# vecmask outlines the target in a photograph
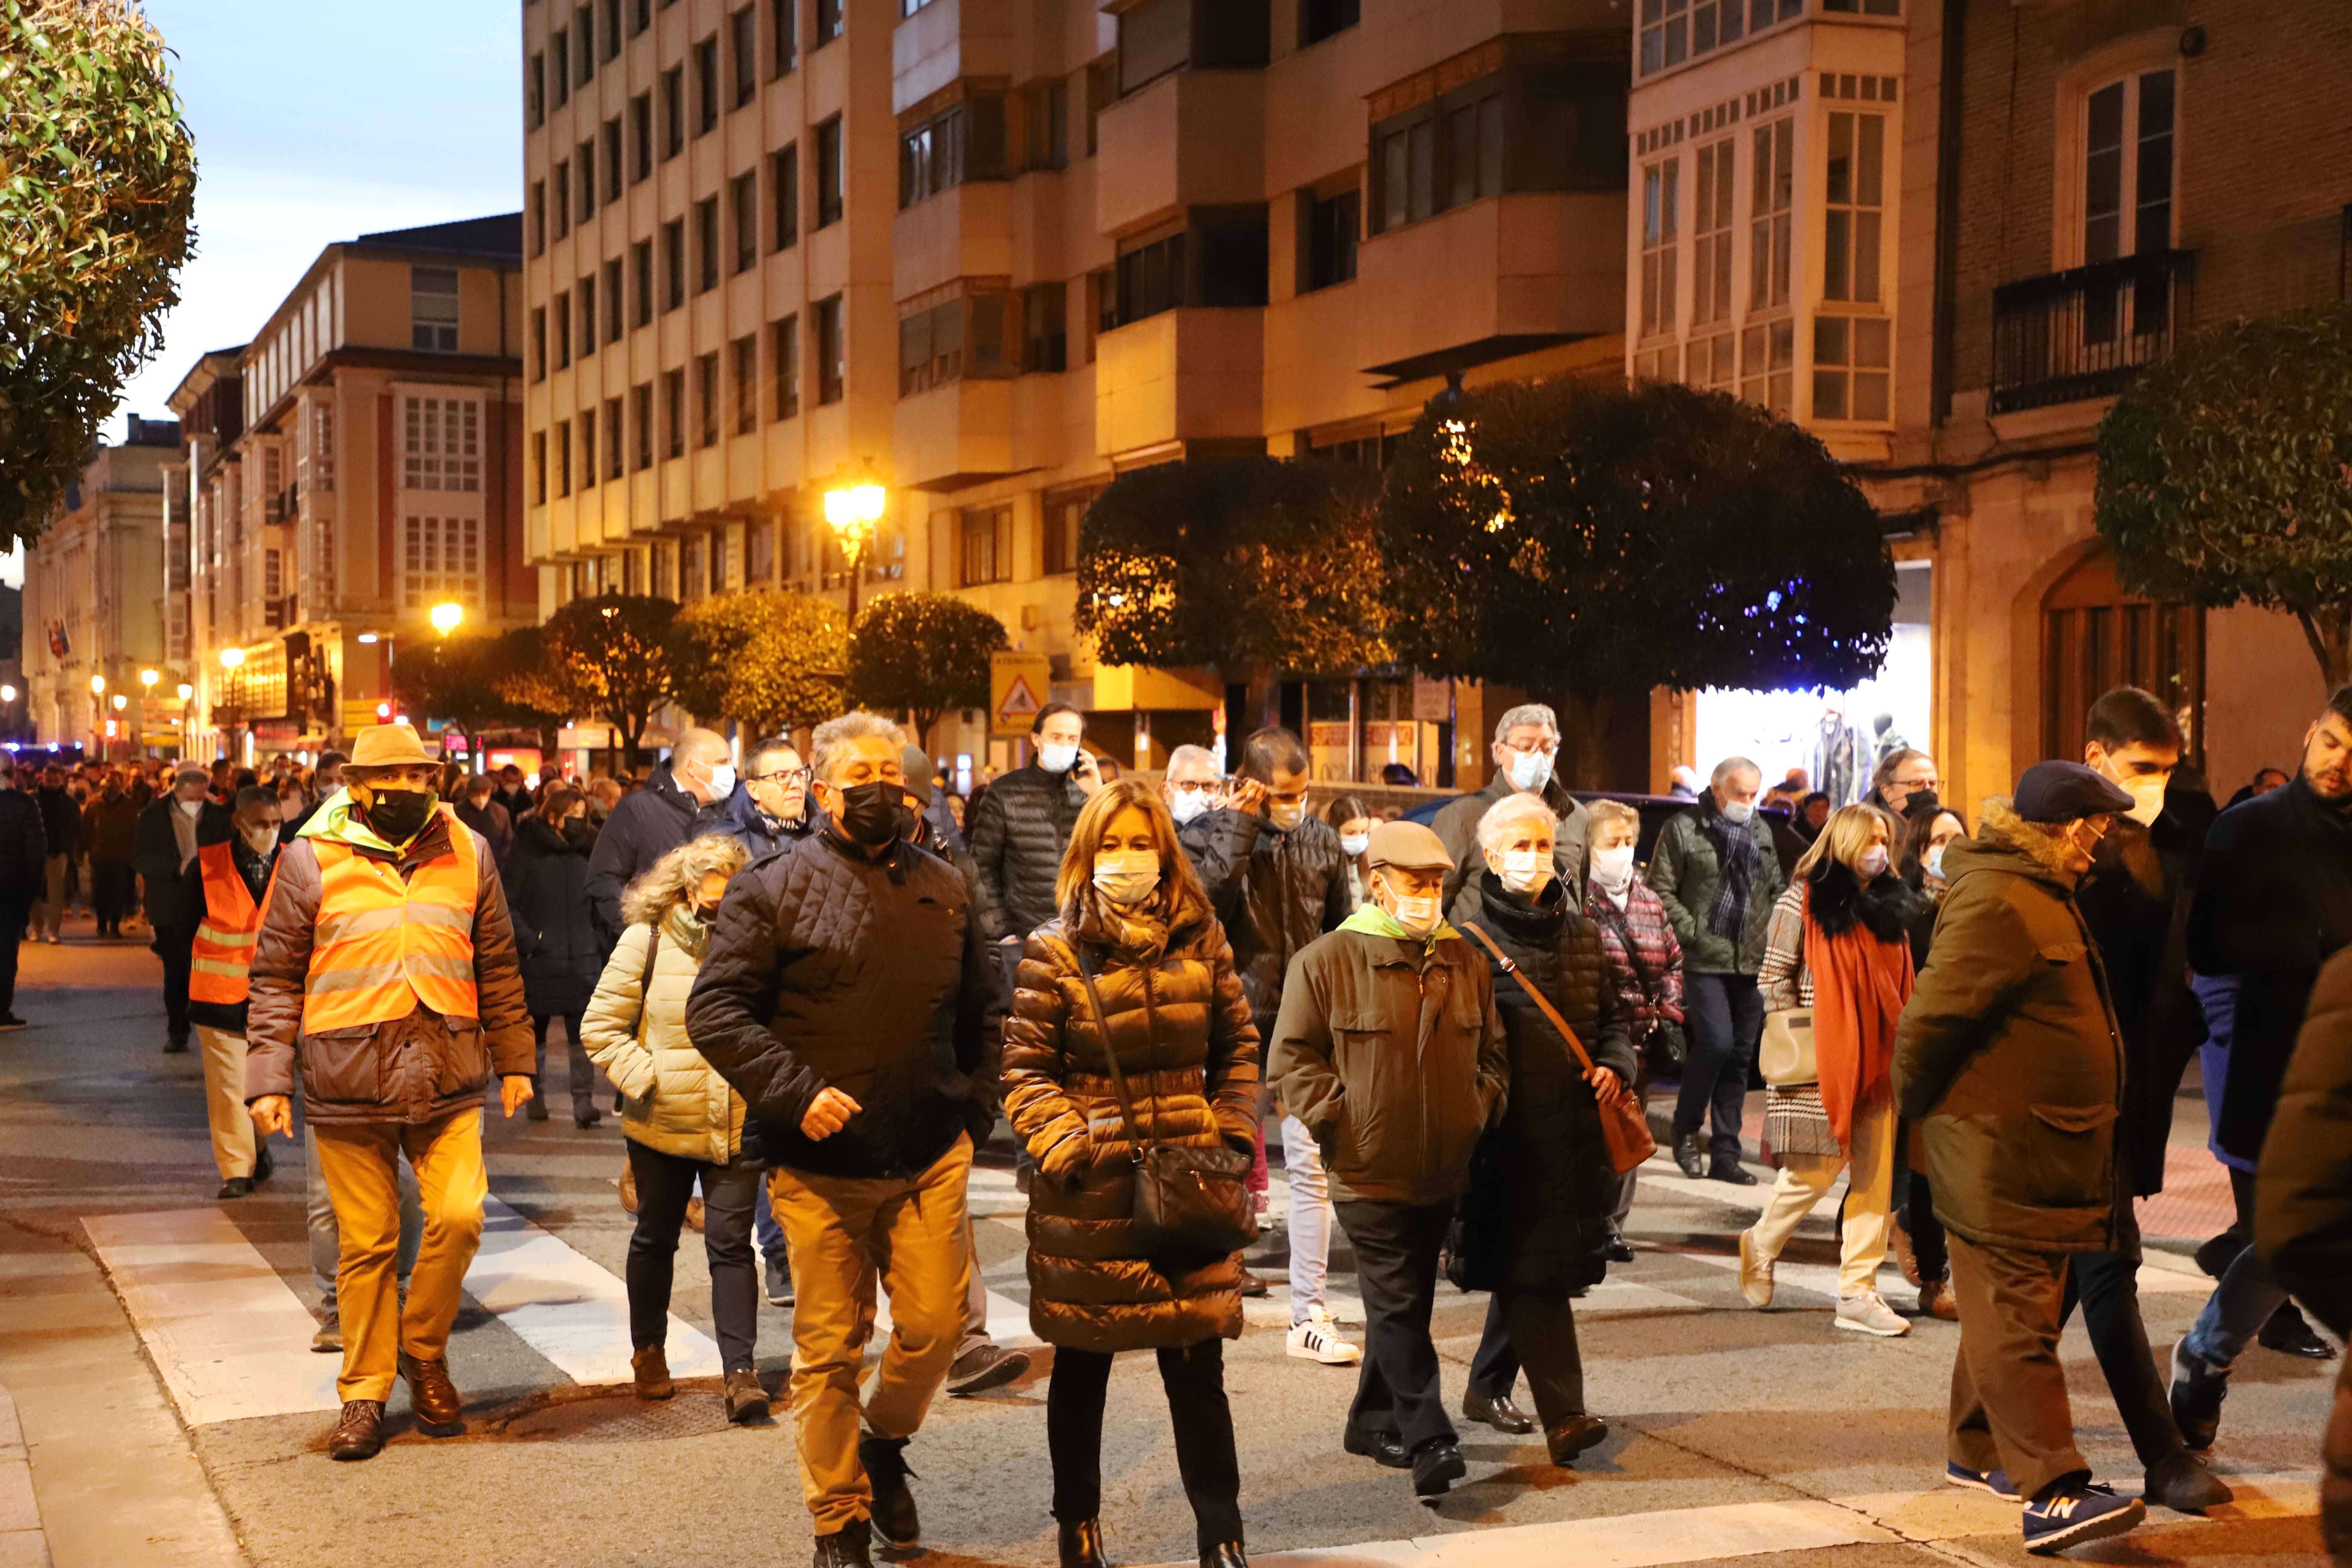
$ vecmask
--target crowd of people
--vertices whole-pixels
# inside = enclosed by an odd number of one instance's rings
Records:
[[[1440,1279],[1491,1297],[1458,1414],[1575,1461],[1610,1433],[1586,1399],[1573,1303],[1623,1261],[1652,1082],[1674,1084],[1668,1156],[1690,1180],[1775,1184],[1737,1247],[1740,1294],[1769,1308],[1776,1259],[1843,1176],[1835,1330],[1892,1339],[1923,1316],[1958,1322],[1946,1479],[2016,1502],[2027,1549],[2045,1553],[2132,1529],[2150,1501],[2198,1514],[2231,1497],[2208,1467],[2234,1363],[2249,1342],[2326,1357],[2296,1300],[2340,1337],[2352,1326],[2352,690],[2313,723],[2294,776],[2218,814],[2161,702],[2124,688],[2091,708],[2084,759],[2037,763],[1969,821],[1941,799],[1934,759],[1905,746],[1881,755],[1865,799],[1847,805],[1726,757],[1643,851],[1640,810],[1563,787],[1551,710],[1515,707],[1495,727],[1493,782],[1417,823],[1312,789],[1307,748],[1278,727],[1247,736],[1230,775],[1208,750],[1177,747],[1160,781],[1121,777],[1063,703],[1036,715],[1029,761],[961,797],[889,718],[853,711],[816,727],[808,748],[687,730],[644,782],[456,770],[404,725],[378,726],[313,766],[108,768],[0,794],[2,920],[68,899],[82,852],[102,932],[121,932],[137,879],[165,975],[168,1051],[200,1037],[222,1198],[250,1193],[301,1106],[321,1350],[343,1356],[333,1458],[372,1458],[396,1382],[428,1434],[463,1427],[445,1352],[482,1223],[484,1104],[544,1118],[549,1035],[562,1026],[574,1125],[620,1116],[635,1390],[672,1397],[665,1335],[682,1234],[702,1231],[730,1418],[769,1414],[755,1360],[760,1297],[792,1308],[788,1403],[819,1568],[921,1547],[908,1450],[934,1399],[1016,1380],[1030,1358],[991,1339],[967,1194],[976,1151],[1009,1121],[1027,1201],[1030,1326],[1053,1351],[1045,1432],[1064,1568],[1106,1563],[1100,1454],[1108,1374],[1118,1352],[1156,1353],[1203,1568],[1246,1563],[1223,1349],[1266,1281],[1243,1264],[1270,1205],[1269,1133],[1281,1149],[1293,1358],[1356,1373],[1339,1443],[1436,1499],[1467,1473],[1431,1331]],[[2192,1331],[2159,1363],[2140,1314],[2133,1200],[2162,1187],[2176,1091],[2200,1051],[2216,1153],[2231,1169],[2239,1221],[2200,1255],[2219,1283]],[[2074,1442],[2058,1337],[2077,1304],[2145,1474],[2138,1497],[2102,1486]],[[1352,1249],[1366,1325],[1354,1343],[1329,1309],[1333,1226]],[[2352,1486],[2352,1384],[2347,1384],[2330,1458]],[[860,1388],[880,1287],[890,1305],[879,1372]],[[1907,1316],[1878,1287],[1889,1251],[1917,1298]],[[1744,1123],[1757,1072],[1767,1084],[1761,1148]]]

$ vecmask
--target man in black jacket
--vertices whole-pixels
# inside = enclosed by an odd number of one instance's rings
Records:
[[[618,907],[625,889],[663,855],[690,838],[697,812],[732,795],[736,784],[726,741],[713,731],[696,728],[680,733],[667,761],[656,768],[647,785],[624,797],[608,814],[591,855],[587,891],[607,957],[625,927]]]
[[[132,860],[144,886],[147,911],[153,935],[151,948],[163,959],[168,1032],[165,1053],[186,1051],[191,1030],[188,1000],[192,945],[203,909],[196,851],[205,845],[227,839],[231,815],[226,805],[206,799],[211,779],[204,767],[184,763],[177,771],[172,791],[150,804],[140,816]]]
[[[30,910],[44,883],[47,845],[38,807],[29,794],[16,787],[14,754],[0,749],[0,1032],[27,1026],[13,1011],[20,944],[26,934]]]
[[[40,912],[36,923],[47,943],[60,943],[69,870],[81,849],[80,807],[68,788],[65,770],[53,765],[44,770],[35,798],[41,816],[46,846],[45,879]]]
[[[2306,733],[2300,775],[2286,786],[2223,811],[2210,832],[2189,918],[2187,943],[2190,965],[2200,975],[2240,977],[2228,1070],[2215,1136],[2222,1151],[2242,1160],[2259,1160],[2319,970],[2334,953],[2352,943],[2352,685],[2339,687]],[[2288,1297],[2257,1251],[2250,1248],[2232,1260],[2189,1333],[2173,1349],[2170,1398],[2175,1419],[2192,1449],[2210,1447],[2235,1357]]]
[[[809,771],[795,748],[782,736],[759,742],[747,752],[742,778],[730,796],[702,807],[694,819],[693,835],[726,834],[742,842],[754,862],[813,831],[814,822],[807,805]]]
[[[1028,932],[1055,917],[1054,889],[1064,849],[1083,804],[1102,787],[1093,759],[1083,748],[1084,716],[1067,703],[1054,702],[1042,709],[1032,724],[1036,755],[1028,765],[1006,773],[991,784],[971,815],[969,842],[975,867],[975,893],[986,934],[1000,945],[1000,959],[1009,981]]]
[[[902,837],[907,796],[898,726],[878,715],[853,711],[817,728],[814,793],[825,817],[820,829],[733,879],[686,1012],[696,1047],[748,1102],[747,1143],[777,1169],[773,1199],[790,1241],[797,1279],[792,1400],[806,1500],[815,1521],[817,1568],[863,1568],[875,1528],[896,1549],[916,1548],[920,1534],[902,1451],[948,1375],[963,1330],[971,1268],[966,1191],[974,1140],[993,1122],[1004,988],[961,875]],[[860,1405],[859,1381],[874,1315],[877,1273],[891,1304],[892,1332],[872,1390]]]

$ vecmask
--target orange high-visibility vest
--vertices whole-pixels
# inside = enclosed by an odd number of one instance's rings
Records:
[[[247,1001],[250,966],[262,911],[235,865],[231,845],[225,842],[204,847],[197,854],[206,910],[194,940],[188,993],[192,1002],[233,1005]]]
[[[321,876],[321,891],[305,994],[303,1029],[310,1033],[405,1018],[420,1004],[446,1016],[478,1018],[472,933],[478,881],[478,854],[472,834],[445,804],[437,808],[446,822],[452,847],[415,866],[404,884],[396,867],[331,837],[312,837]]]

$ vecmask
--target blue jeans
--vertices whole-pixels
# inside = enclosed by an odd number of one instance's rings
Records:
[[[2247,1247],[2230,1264],[2183,1342],[2185,1348],[2216,1370],[2227,1370],[2272,1315],[2289,1300],[2289,1293],[2279,1286],[2252,1247]]]
[[[786,1257],[786,1243],[782,1228],[772,1215],[764,1171],[755,1188],[752,1211],[759,1249],[763,1258]]]
[[[1711,1160],[1717,1168],[1741,1163],[1741,1131],[1749,1070],[1760,1037],[1764,1012],[1756,977],[1752,974],[1696,973],[1685,974],[1685,1011],[1688,1049],[1673,1121],[1676,1141],[1699,1132],[1712,1112]]]

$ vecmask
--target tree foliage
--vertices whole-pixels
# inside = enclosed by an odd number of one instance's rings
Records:
[[[787,732],[798,725],[814,724],[840,711],[848,644],[842,612],[828,601],[807,594],[761,589],[704,599],[681,610],[676,621],[674,649],[679,701],[704,720],[733,720],[761,737]]]
[[[469,757],[478,768],[482,736],[490,729],[515,723],[515,707],[502,688],[505,649],[499,638],[475,634],[418,642],[401,650],[394,668],[394,690],[403,708],[420,721],[440,720],[467,739]]]
[[[911,714],[918,734],[927,743],[933,724],[949,710],[986,706],[991,699],[990,653],[1004,648],[1010,639],[1003,625],[988,612],[950,594],[898,592],[872,600],[858,615],[849,649],[848,692],[859,706]]]
[[[177,299],[173,278],[192,249],[195,160],[157,34],[126,0],[0,0],[0,536],[31,543],[87,454],[130,374],[159,346],[156,321]]]
[[[1104,663],[1268,669],[1300,675],[1336,674],[1391,661],[1387,615],[1381,595],[1381,562],[1371,522],[1378,479],[1365,470],[1332,464],[1247,458],[1152,466],[1122,475],[1090,506],[1081,526],[1076,626]]]
[[[1569,697],[1615,689],[1845,686],[1877,670],[1887,649],[1896,587],[1876,513],[1822,444],[1794,426],[1727,396],[1666,384],[1601,384],[1562,379],[1482,388],[1421,419],[1390,468],[1377,521],[1398,655],[1428,673],[1482,679]]]
[[[679,696],[672,652],[677,606],[668,600],[643,595],[611,594],[574,599],[559,608],[541,627],[541,640],[552,688],[572,693],[578,708],[610,722],[621,736],[626,768],[636,768],[642,738],[655,712]]]
[[[2295,615],[2330,685],[2352,679],[2352,307],[2341,304],[2223,325],[2142,373],[2122,394],[2099,426],[2095,525],[2113,551],[2124,586],[2154,597],[2214,607],[2247,603]]]

